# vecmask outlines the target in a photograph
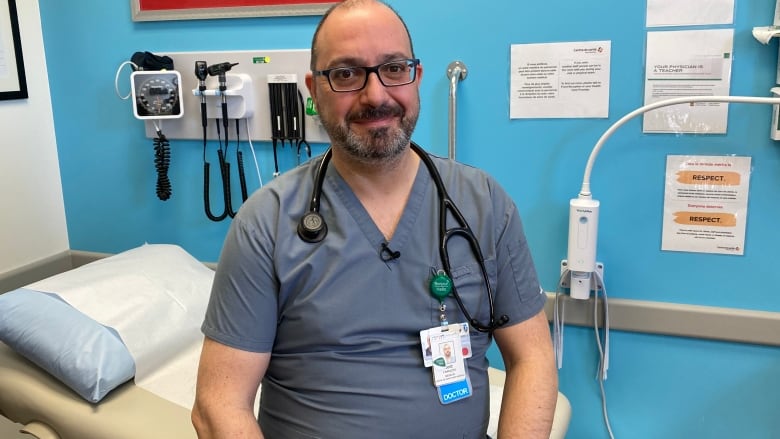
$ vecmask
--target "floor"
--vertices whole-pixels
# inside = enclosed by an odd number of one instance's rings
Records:
[[[29,435],[19,433],[19,428],[21,428],[21,425],[12,422],[4,417],[0,416],[0,439],[29,439],[32,437]]]

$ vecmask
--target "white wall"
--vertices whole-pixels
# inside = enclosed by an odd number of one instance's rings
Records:
[[[42,34],[38,0],[16,0],[29,97],[25,100],[0,101],[0,273],[10,270],[64,251],[69,248],[51,103]]]

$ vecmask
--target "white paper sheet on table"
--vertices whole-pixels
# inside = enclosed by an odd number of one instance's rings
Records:
[[[145,245],[28,285],[29,289],[57,294],[72,306],[104,325],[114,328],[119,334],[136,362],[135,384],[174,403],[190,408],[194,399],[195,379],[203,337],[200,329],[210,293],[214,272],[176,245]]]

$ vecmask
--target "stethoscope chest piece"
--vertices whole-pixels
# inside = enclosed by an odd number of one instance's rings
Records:
[[[322,216],[317,211],[309,211],[300,220],[297,231],[300,238],[306,242],[311,243],[316,243],[323,240],[327,233],[327,226]]]

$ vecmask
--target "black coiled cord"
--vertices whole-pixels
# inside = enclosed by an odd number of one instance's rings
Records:
[[[236,155],[238,167],[240,187],[241,187],[242,201],[246,201],[248,197],[248,191],[245,173],[244,170],[243,154],[240,150],[240,134],[239,125],[240,127],[239,119],[235,119],[236,137]]]
[[[205,212],[208,218],[212,221],[217,222],[221,221],[227,217],[227,209],[220,216],[215,216],[211,211],[209,192],[209,188],[210,180],[209,176],[210,170],[210,165],[208,162],[204,162],[204,202]]]
[[[218,156],[223,186],[223,193],[226,211],[229,217],[232,218],[237,214],[233,211],[232,204],[230,182],[230,163],[226,159],[225,154],[221,148],[218,152]]]
[[[218,151],[220,174],[223,181],[223,195],[225,195],[225,207],[222,214],[218,215],[214,215],[211,211],[210,198],[210,163],[206,161],[206,127],[204,124],[203,135],[203,150],[204,172],[204,202],[205,212],[208,218],[212,221],[218,222],[224,220],[228,215],[230,210],[229,201],[229,194],[225,194],[226,188],[224,183],[227,171],[229,177],[229,168],[226,170],[226,164],[221,146],[221,141],[219,120],[217,118],[216,126],[220,144]],[[229,191],[229,186],[227,189]]]
[[[219,119],[216,120],[217,134],[220,146],[218,151],[218,155],[223,189],[223,195],[225,202],[225,208],[227,215],[232,219],[236,214],[232,207],[232,199],[230,183],[230,164],[227,160],[226,153],[227,155],[228,143],[227,128],[225,130],[225,151],[222,150],[222,146]],[[223,114],[226,114],[226,106],[223,109]],[[228,125],[225,122],[225,128]]]
[[[244,169],[243,154],[238,150],[237,155],[239,178],[243,202],[248,198],[248,191],[246,179]]]
[[[164,202],[170,198],[172,191],[171,183],[168,177],[168,171],[170,163],[170,143],[164,134],[159,129],[156,131],[157,135],[154,139],[154,151],[155,155],[154,162],[157,175],[156,191],[157,197]]]

